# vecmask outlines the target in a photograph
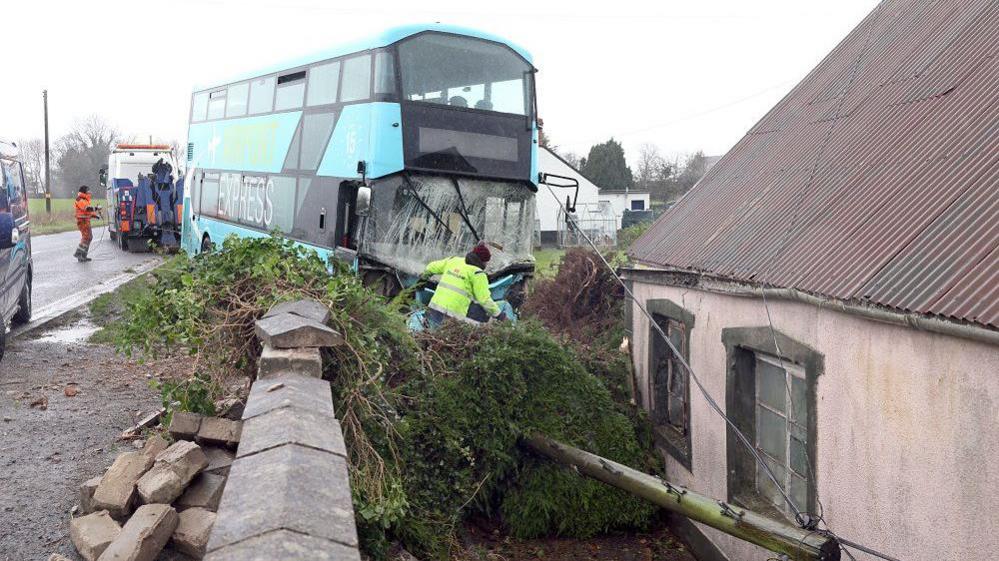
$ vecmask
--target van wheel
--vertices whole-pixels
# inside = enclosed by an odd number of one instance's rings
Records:
[[[15,325],[22,325],[27,323],[31,320],[32,312],[31,281],[30,276],[22,289],[18,302],[18,312],[13,317],[11,322]]]
[[[202,253],[209,253],[213,251],[215,246],[208,234],[205,234],[202,240],[200,251]]]

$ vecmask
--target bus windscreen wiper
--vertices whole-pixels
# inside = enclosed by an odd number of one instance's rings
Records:
[[[460,206],[459,207],[460,214],[465,223],[473,234],[476,242],[482,241],[471,222],[467,212],[467,208],[465,204],[458,180],[457,178],[452,176],[451,178],[459,199]]]
[[[419,194],[407,175],[403,175],[403,178],[409,191],[421,205],[447,232],[453,236],[454,234],[446,223],[441,218],[426,202]]]

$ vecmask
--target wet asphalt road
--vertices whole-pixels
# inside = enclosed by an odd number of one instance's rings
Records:
[[[36,317],[49,306],[101,283],[106,282],[131,270],[138,270],[161,259],[153,253],[131,253],[122,251],[109,238],[105,227],[94,228],[94,240],[91,246],[90,257],[94,260],[88,263],[80,263],[72,256],[79,242],[79,235],[76,231],[32,237],[32,255],[34,267],[33,286],[33,309]]]

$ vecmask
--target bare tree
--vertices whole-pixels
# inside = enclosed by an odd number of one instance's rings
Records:
[[[57,157],[55,158],[56,166],[52,188],[54,196],[71,197],[80,185],[91,185],[97,180],[100,169],[107,165],[108,156],[120,137],[119,131],[105,119],[98,115],[92,115],[75,123],[70,131],[56,141]]]
[[[31,194],[44,194],[45,152],[44,140],[37,138],[31,139],[21,139],[17,143],[20,153],[26,184],[27,191]]]
[[[656,200],[670,200],[671,191],[675,181],[677,166],[666,159],[655,145],[646,143],[640,147],[637,164],[636,177],[636,186],[649,192]]]
[[[581,169],[583,162],[582,158],[577,154],[573,152],[567,150],[563,150],[558,153],[560,157],[577,170]]]
[[[186,167],[187,159],[187,150],[188,146],[185,142],[178,140],[173,140],[170,144],[178,165],[179,169],[174,172],[177,177],[181,177],[181,171]]]

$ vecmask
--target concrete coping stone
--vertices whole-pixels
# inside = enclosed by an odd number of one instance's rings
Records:
[[[210,552],[278,530],[284,529],[354,547],[358,545],[352,500],[346,461],[343,457],[294,444],[289,444],[240,458],[233,463],[207,550]]]
[[[302,299],[300,300],[279,303],[275,305],[262,316],[266,318],[285,313],[291,313],[312,320],[321,324],[326,324],[332,316],[327,306],[313,299]]]
[[[316,378],[294,374],[284,374],[277,376],[258,380],[252,385],[242,417],[244,421],[277,409],[291,407],[328,417],[335,417],[332,402],[332,397],[329,382]]]
[[[237,458],[243,457],[287,444],[296,444],[346,457],[346,450],[339,422],[334,417],[317,413],[296,407],[287,407],[273,410],[246,421],[243,428],[243,438],[237,451]]]
[[[226,546],[209,553],[204,559],[209,561],[361,561],[358,549],[325,539],[281,529],[256,536],[239,543]]]
[[[338,332],[322,323],[291,313],[284,313],[262,318],[255,322],[255,334],[263,342],[275,348],[333,347],[343,343],[343,338]]]

